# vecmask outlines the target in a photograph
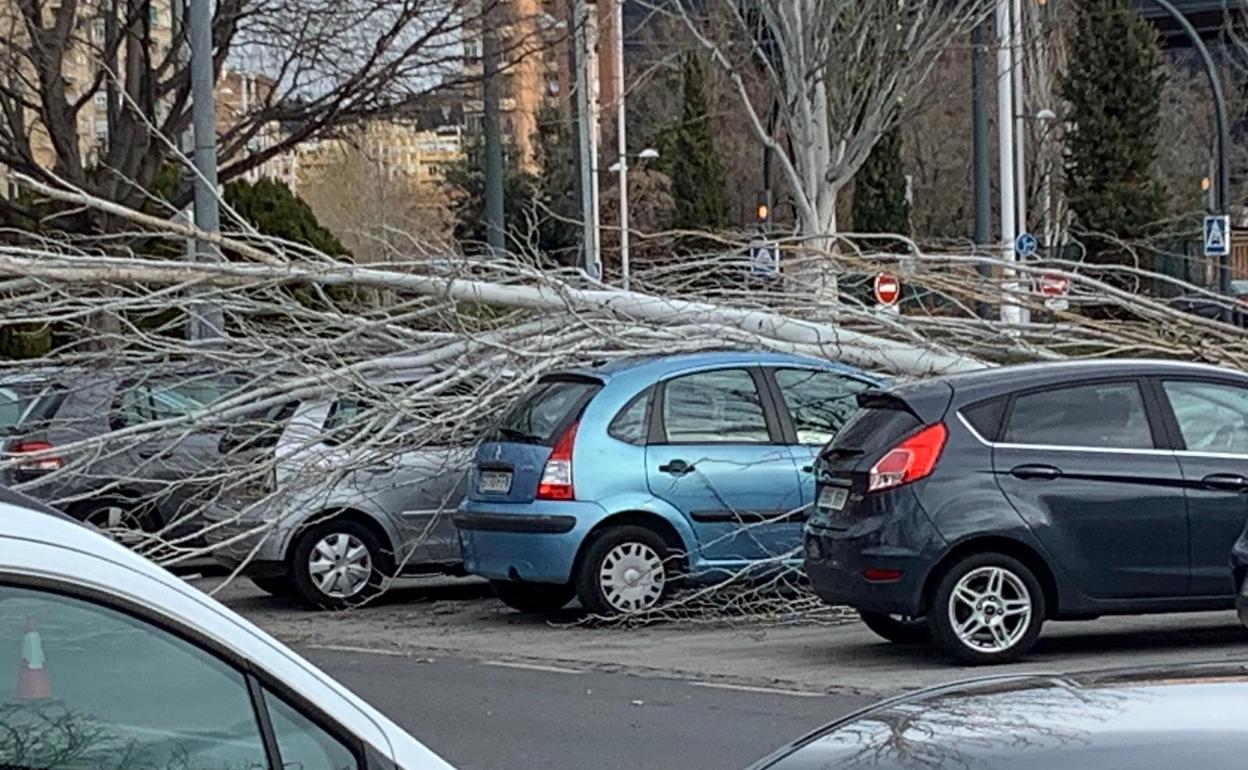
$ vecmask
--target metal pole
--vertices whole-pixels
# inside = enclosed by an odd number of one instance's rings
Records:
[[[215,95],[212,30],[212,0],[189,0],[188,30],[191,53],[190,67],[194,148],[193,160],[197,174],[194,183],[194,214],[196,227],[210,233],[220,232],[215,114]],[[189,311],[188,335],[190,339],[209,339],[222,337],[224,333],[223,311],[216,303],[196,302]],[[204,240],[196,243],[196,257],[198,261],[212,262],[221,261],[222,257],[216,246]]]
[[[972,35],[972,126],[973,162],[974,222],[974,244],[981,249],[991,243],[992,216],[990,194],[989,139],[989,119],[985,83],[986,79],[984,56],[987,37],[986,21],[973,28]],[[986,319],[992,311],[988,303],[980,303],[978,314]],[[992,265],[982,264],[978,266],[979,274],[991,278]]]
[[[502,138],[499,117],[500,108],[498,67],[499,63],[498,41],[496,33],[496,0],[486,0],[487,4],[482,21],[483,101],[484,166],[484,220],[488,248],[492,255],[501,254],[505,247],[504,239],[505,227]]]
[[[1021,0],[1011,0],[1011,20],[1010,43],[1012,58],[1011,74],[1013,97],[1014,139],[1016,224],[1018,232],[1028,232],[1026,173],[1026,144],[1027,136],[1024,73],[1022,9]]]
[[[1207,47],[1190,21],[1168,0],[1151,0],[1159,7],[1171,16],[1191,41],[1200,56],[1208,78],[1213,96],[1218,134],[1218,157],[1217,176],[1214,182],[1214,203],[1217,214],[1224,215],[1228,213],[1227,199],[1229,194],[1229,162],[1228,158],[1229,136],[1229,126],[1225,99],[1215,64]],[[1219,257],[1218,290],[1225,295],[1230,293],[1230,271],[1229,252]]]
[[[1014,250],[1014,243],[1017,236],[1015,221],[1015,194],[1013,146],[1014,142],[1012,113],[1014,105],[1012,86],[1012,58],[1010,26],[1010,0],[997,0],[995,17],[997,42],[997,59],[996,63],[999,148],[1000,213],[1003,260],[1008,263],[1016,261],[1017,256]],[[1001,304],[1001,321],[1008,323],[1018,323],[1021,319],[1020,308],[1006,297]],[[1003,288],[1008,291],[1017,289],[1013,281],[1017,271],[1007,267],[1003,272]]]
[[[624,0],[616,0],[615,5],[614,31],[615,57],[615,85],[617,108],[617,129],[619,176],[620,220],[620,254],[622,277],[622,288],[627,292],[630,288],[629,219],[628,184],[627,174],[628,166],[626,131],[626,107],[625,96],[623,10]]]
[[[588,274],[595,275],[599,265],[598,222],[596,174],[596,125],[593,108],[594,95],[591,91],[591,77],[590,72],[593,56],[589,15],[589,3],[585,0],[575,0],[574,25],[574,46],[577,53],[578,66],[576,70],[576,96],[577,100],[579,163],[581,186],[583,231],[583,267]]]

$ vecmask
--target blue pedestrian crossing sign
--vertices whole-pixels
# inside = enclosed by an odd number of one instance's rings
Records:
[[[1036,238],[1033,234],[1025,232],[1018,236],[1015,243],[1015,252],[1019,257],[1026,258],[1034,255],[1038,247],[1038,243]]]
[[[1230,219],[1228,215],[1207,215],[1204,219],[1204,253],[1206,257],[1224,256],[1228,254],[1230,249]]]

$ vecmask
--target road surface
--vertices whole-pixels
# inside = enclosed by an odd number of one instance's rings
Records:
[[[870,701],[869,697],[645,677],[549,665],[487,661],[304,647],[299,651],[462,770],[689,770],[693,768],[740,769],[798,736]]]

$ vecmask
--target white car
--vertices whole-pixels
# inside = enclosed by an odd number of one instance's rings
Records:
[[[0,767],[83,768],[125,767],[129,770],[162,770],[171,767],[205,770],[449,770],[451,766],[369,705],[276,640],[209,597],[131,551],[67,517],[14,505],[15,494],[0,488]]]

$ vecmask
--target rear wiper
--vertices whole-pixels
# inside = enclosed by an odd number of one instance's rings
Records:
[[[498,432],[507,438],[516,441],[526,443],[542,443],[542,438],[517,429],[506,427],[499,427]]]

